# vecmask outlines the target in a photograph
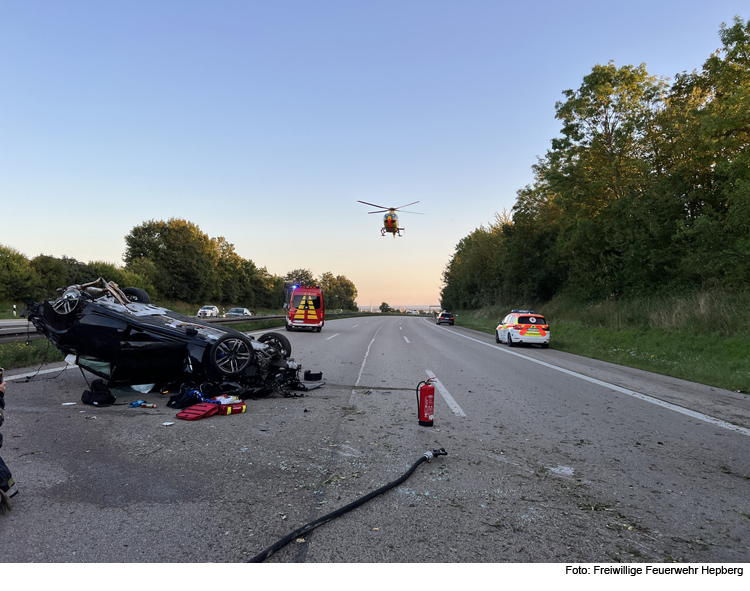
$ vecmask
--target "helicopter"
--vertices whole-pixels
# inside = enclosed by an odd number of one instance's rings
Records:
[[[362,201],[357,201],[360,203],[379,208],[381,208],[376,211],[367,212],[369,214],[386,212],[383,218],[383,228],[381,228],[381,235],[385,236],[387,232],[392,234],[394,238],[397,236],[402,236],[401,232],[405,230],[404,228],[398,228],[398,217],[396,211],[417,203],[419,203],[419,201],[396,207],[386,207]],[[420,213],[418,212],[403,212],[406,213]]]

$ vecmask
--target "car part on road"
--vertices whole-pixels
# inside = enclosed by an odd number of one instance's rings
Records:
[[[323,524],[336,518],[356,508],[375,497],[403,483],[416,469],[421,464],[426,461],[431,461],[434,457],[442,455],[448,455],[444,448],[426,452],[398,479],[377,489],[355,501],[341,508],[311,522],[294,531],[271,546],[248,561],[251,563],[257,563],[262,562],[292,541],[299,537]]]

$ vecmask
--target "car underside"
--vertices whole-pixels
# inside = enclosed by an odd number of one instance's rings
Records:
[[[168,309],[152,305],[146,292],[136,288],[121,288],[101,278],[94,282],[62,288],[62,295],[54,300],[30,303],[24,313],[27,318],[62,354],[75,356],[75,363],[89,372],[105,380],[110,387],[146,385],[163,389],[177,387],[186,382],[209,385],[244,398],[275,392],[285,396],[293,396],[291,390],[309,390],[322,384],[303,384],[298,377],[302,366],[291,358],[291,346],[287,338],[279,333],[269,332],[256,339],[236,330],[181,315]]]

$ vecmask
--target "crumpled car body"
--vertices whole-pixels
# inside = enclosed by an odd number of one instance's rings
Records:
[[[161,387],[172,384],[209,382],[244,397],[274,391],[289,397],[291,389],[304,390],[312,388],[299,380],[300,365],[291,358],[291,346],[285,335],[269,332],[256,339],[233,329],[203,322],[151,304],[146,292],[133,288],[120,289],[117,285],[100,278],[97,282],[65,288],[61,298],[29,304],[25,314],[30,322],[65,355],[75,354],[77,365],[106,380],[109,387],[154,384]]]

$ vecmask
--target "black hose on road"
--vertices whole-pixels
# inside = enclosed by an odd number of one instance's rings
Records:
[[[379,495],[403,483],[416,469],[420,464],[426,461],[431,461],[434,457],[447,454],[444,448],[426,452],[411,466],[407,472],[398,479],[381,487],[359,499],[341,508],[315,520],[301,527],[280,540],[248,561],[251,563],[257,563],[262,562],[292,541],[299,537],[323,524],[352,510]]]

